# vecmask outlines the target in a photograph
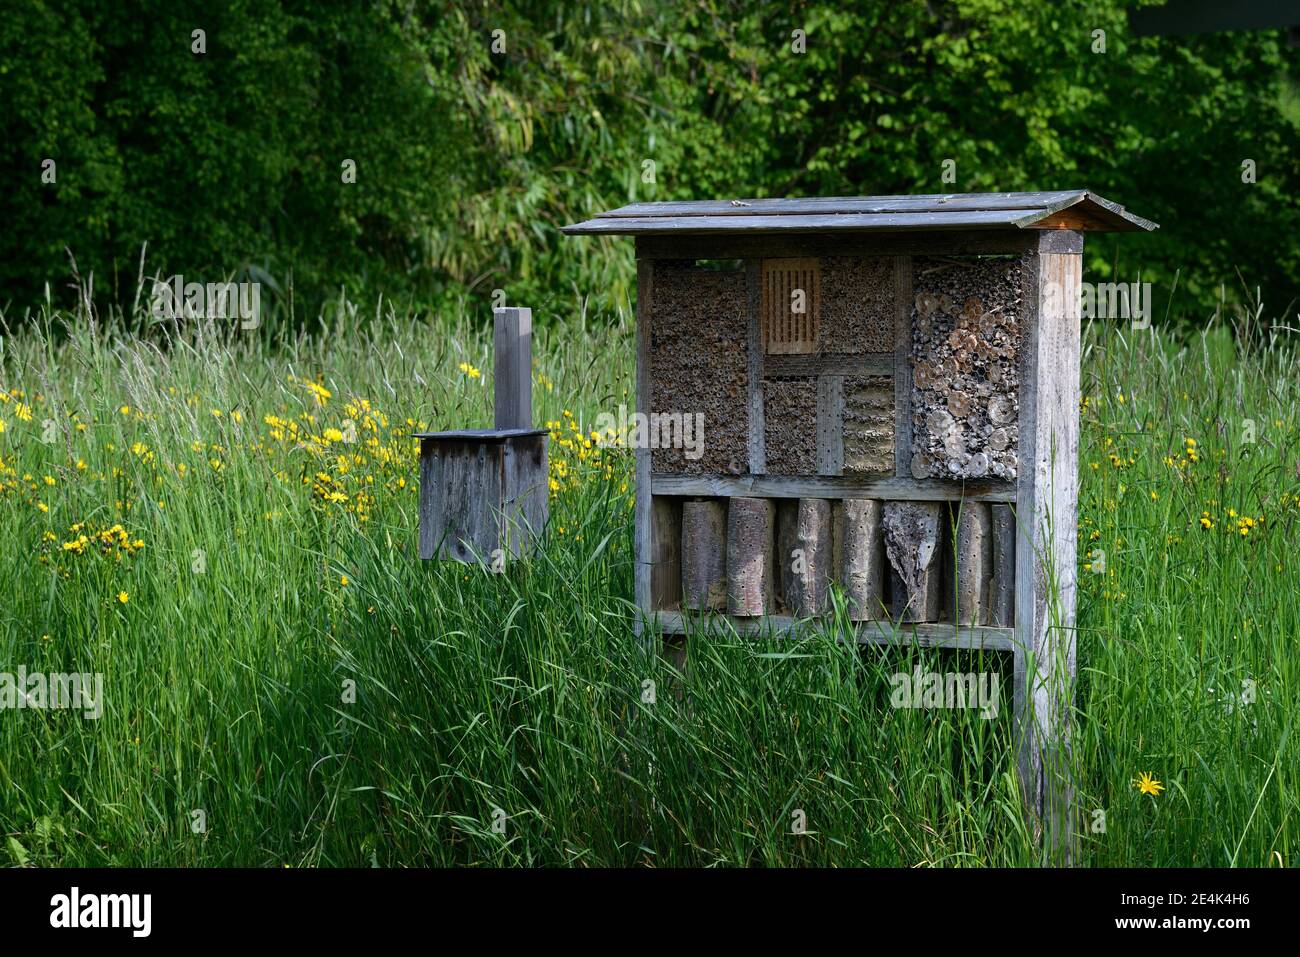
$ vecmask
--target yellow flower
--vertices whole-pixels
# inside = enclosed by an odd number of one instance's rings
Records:
[[[124,415],[129,415],[131,410],[129,405],[124,404],[119,408],[120,413]]]
[[[1159,781],[1154,779],[1151,773],[1143,771],[1133,783],[1139,789],[1141,793],[1157,796],[1166,788]]]
[[[49,513],[49,507],[46,503],[37,501],[37,505],[38,509],[43,513]]]
[[[129,600],[129,594],[125,591],[119,591],[117,598],[118,602],[122,604],[126,604]]]
[[[472,379],[479,378],[481,374],[480,370],[476,368],[472,365],[466,362],[461,362],[459,366],[460,371],[468,377]]]
[[[349,585],[349,579],[345,574],[340,577],[340,584],[345,587]]]

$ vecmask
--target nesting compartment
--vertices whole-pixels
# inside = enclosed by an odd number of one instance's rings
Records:
[[[830,587],[842,589],[851,621],[945,622],[965,626],[1010,627],[1014,620],[1015,518],[1010,505],[972,501],[887,501],[864,499],[654,496],[652,591],[654,610],[727,614],[742,618],[774,615],[811,619],[831,612]]]

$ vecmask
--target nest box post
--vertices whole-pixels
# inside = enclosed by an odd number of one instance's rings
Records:
[[[531,427],[531,310],[526,308],[494,309],[494,428],[415,434],[420,440],[419,556],[423,559],[439,558],[488,565],[493,571],[503,571],[508,560],[526,555],[534,548],[546,524],[549,508],[548,465],[548,431]]]

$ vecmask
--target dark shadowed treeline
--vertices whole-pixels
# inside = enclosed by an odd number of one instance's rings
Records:
[[[1269,317],[1296,297],[1300,270],[1297,54],[1280,31],[1139,40],[1128,29],[1124,2],[1027,4],[1013,0],[754,5],[740,0],[462,3],[151,0],[143,3],[37,2],[14,5],[0,21],[0,217],[0,305],[11,320],[44,299],[47,281],[55,303],[71,299],[69,251],[83,276],[94,273],[96,299],[130,303],[146,242],[145,275],[181,272],[189,279],[253,278],[301,320],[340,292],[364,302],[381,293],[417,307],[503,294],[549,314],[604,310],[626,300],[633,277],[627,240],[562,239],[555,227],[602,208],[634,200],[793,195],[1092,188],[1163,224],[1138,245],[1107,237],[1088,244],[1090,276],[1154,280],[1160,313],[1177,279],[1179,313],[1212,308],[1220,283],[1260,290]],[[1242,163],[1253,159],[1258,182],[1242,183]],[[955,183],[941,180],[945,160],[954,160]]]

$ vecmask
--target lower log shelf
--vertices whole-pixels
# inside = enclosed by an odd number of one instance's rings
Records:
[[[1009,627],[977,626],[958,626],[942,622],[913,623],[883,620],[852,623],[860,644],[895,645],[976,650],[1014,651],[1014,629]],[[654,620],[660,632],[666,634],[726,633],[732,631],[743,636],[758,636],[772,634],[796,636],[799,632],[815,630],[830,623],[826,618],[798,618],[782,615],[773,615],[749,618],[710,613],[684,613],[677,611],[659,611],[654,613]]]

